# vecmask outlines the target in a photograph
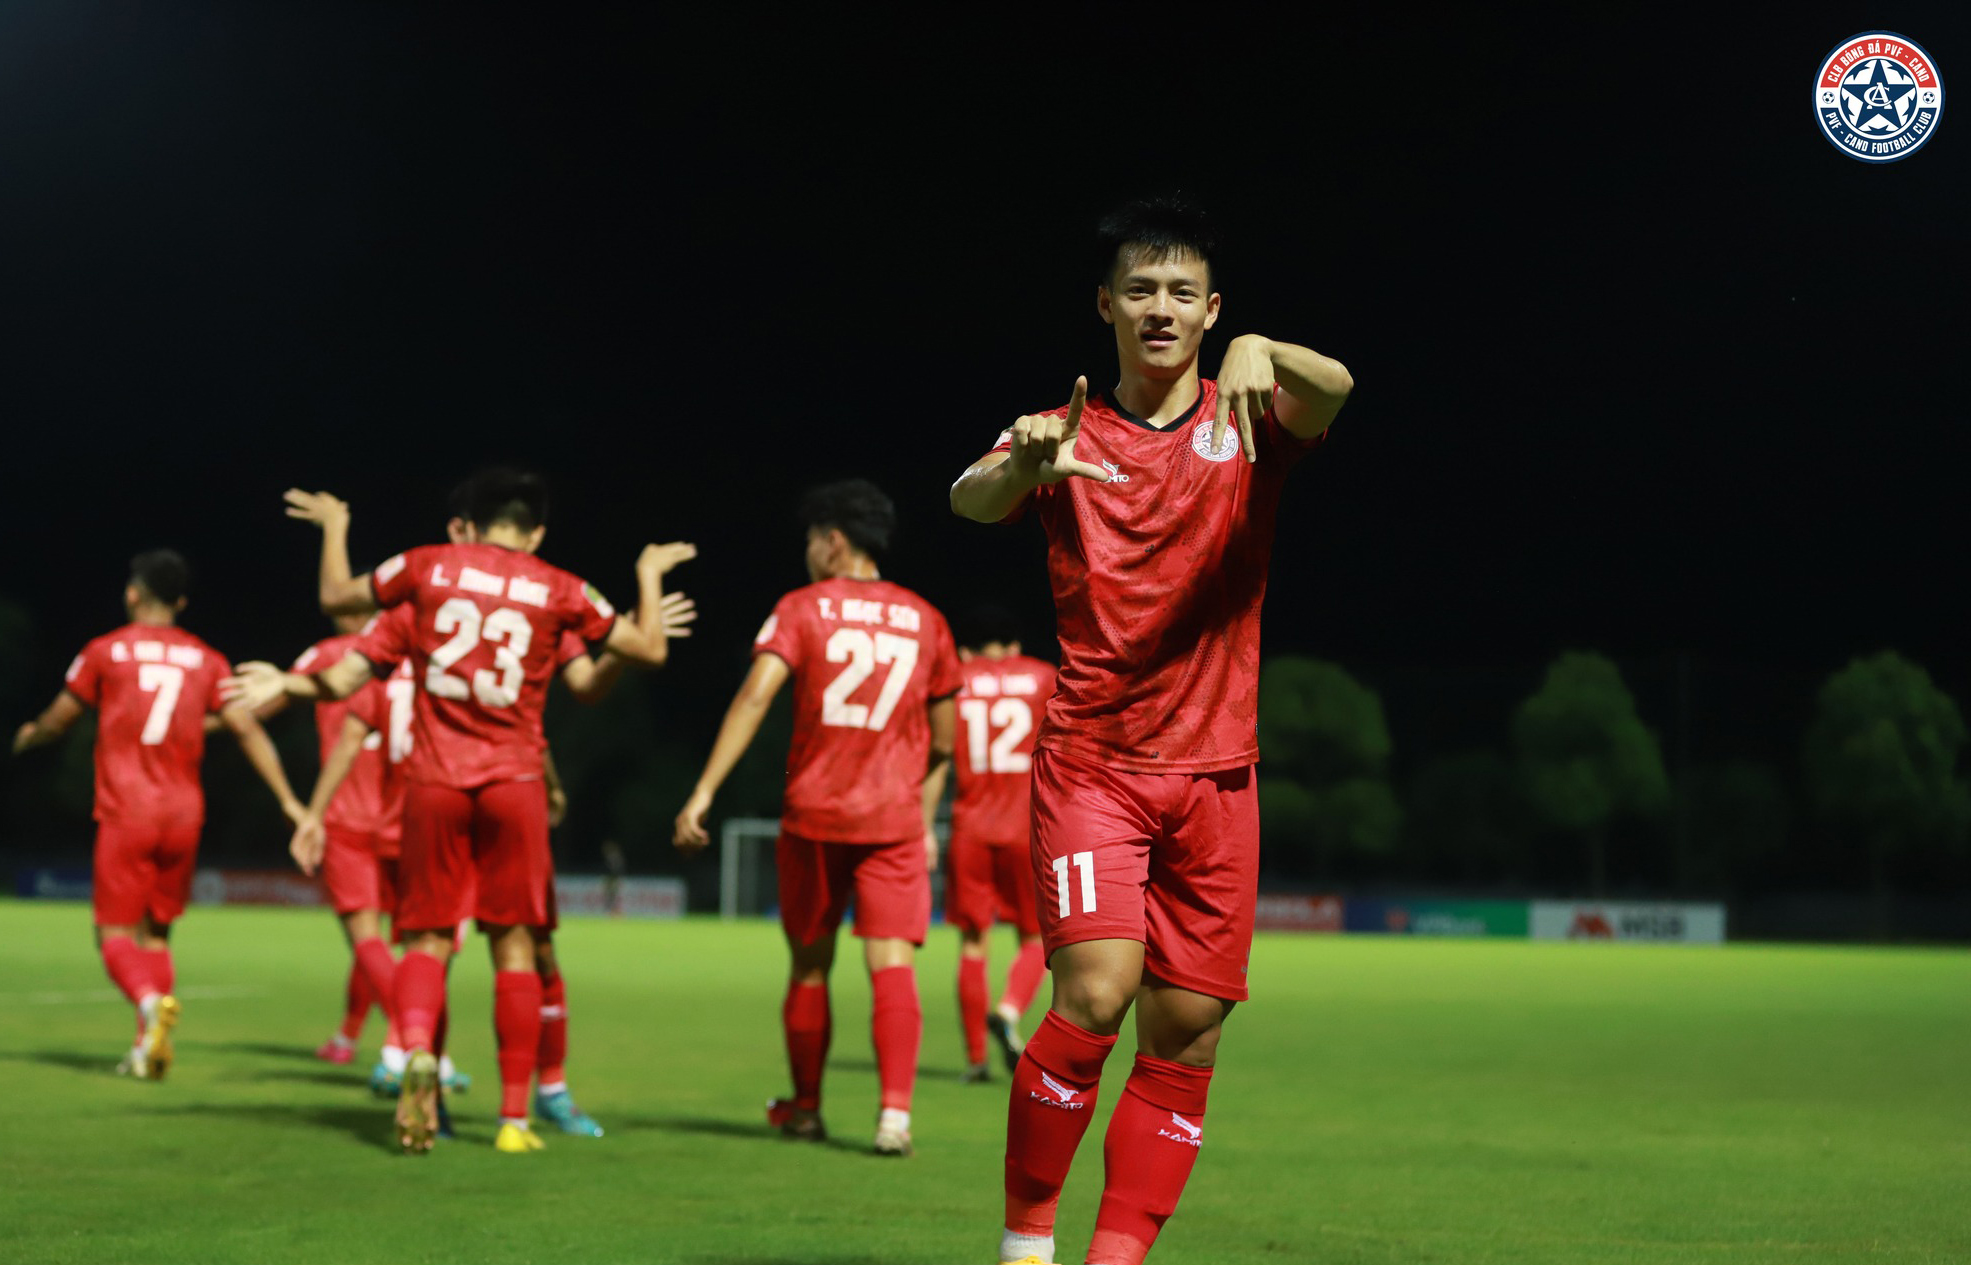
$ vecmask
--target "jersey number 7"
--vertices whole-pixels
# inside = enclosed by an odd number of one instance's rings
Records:
[[[837,628],[825,645],[826,660],[847,665],[823,691],[822,723],[827,726],[882,731],[891,717],[914,670],[920,648],[915,640],[885,632],[869,633],[861,628]],[[851,695],[868,679],[880,663],[890,667],[874,706],[848,702]]]
[[[184,669],[173,664],[146,663],[139,665],[138,680],[139,688],[146,692],[153,692],[155,696],[140,737],[142,745],[158,745],[163,743],[168,734],[175,707],[181,695],[184,681]]]

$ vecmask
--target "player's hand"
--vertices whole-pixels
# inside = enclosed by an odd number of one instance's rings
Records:
[[[1211,445],[1214,453],[1222,444],[1229,416],[1235,416],[1243,454],[1249,464],[1256,461],[1255,426],[1272,406],[1276,384],[1269,341],[1257,335],[1244,335],[1232,340],[1225,353],[1217,381],[1218,393]]]
[[[660,615],[663,633],[668,638],[685,637],[691,635],[689,626],[697,617],[694,600],[679,591],[664,594],[660,604]]]
[[[301,820],[296,823],[296,828],[290,843],[290,853],[300,870],[312,878],[320,867],[325,851],[325,827],[320,819],[308,814],[304,810]]]
[[[639,577],[649,574],[661,577],[682,563],[694,559],[697,555],[696,545],[686,542],[674,542],[665,544],[647,544],[637,560],[636,569]]]
[[[290,489],[283,495],[288,507],[286,513],[290,517],[315,523],[326,531],[348,529],[350,513],[347,503],[326,492],[309,492],[298,489]]]
[[[700,792],[694,792],[676,818],[674,824],[674,844],[679,850],[688,854],[694,854],[709,844],[709,834],[704,825],[704,819],[710,807],[711,797]]]
[[[22,724],[17,730],[12,743],[12,754],[18,755],[31,748],[36,734],[37,724],[33,721],[29,721]]]
[[[565,789],[559,786],[551,786],[548,790],[548,803],[549,825],[558,828],[566,818],[569,802]]]
[[[220,684],[221,696],[228,705],[240,705],[251,711],[257,711],[285,693],[285,673],[274,664],[262,661],[252,661],[238,665],[235,675],[223,679]]]
[[[935,872],[939,869],[940,861],[940,852],[939,845],[935,832],[926,830],[924,838],[924,846],[926,850],[927,871]]]
[[[1062,417],[1028,415],[1019,417],[1011,429],[1011,446],[1007,463],[1022,483],[1042,485],[1058,483],[1069,477],[1080,477],[1106,483],[1112,478],[1107,470],[1076,459],[1075,448],[1087,392],[1086,376],[1076,379],[1066,415]]]

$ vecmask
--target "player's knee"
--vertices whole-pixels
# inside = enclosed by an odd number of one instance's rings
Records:
[[[1136,993],[1136,982],[1110,973],[1081,972],[1068,976],[1056,976],[1052,1008],[1064,1018],[1088,1031],[1109,1036],[1119,1030]]]

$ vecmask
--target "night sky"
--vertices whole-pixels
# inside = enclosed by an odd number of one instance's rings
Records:
[[[1359,385],[1324,451],[1295,474],[1283,513],[1265,628],[1267,645],[1395,675],[1540,663],[1565,647],[1817,675],[1891,645],[1971,699],[1962,550],[1971,528],[1965,364],[1971,95],[1910,160],[1876,168],[1841,156],[1815,126],[1810,80],[1830,48],[1863,29],[1901,30],[1971,94],[1971,25],[1947,7],[1797,7],[1762,23],[1644,9],[1554,21],[1299,18],[1297,25],[1118,7],[1108,28],[963,7],[914,29],[832,10],[790,27],[760,8],[705,31],[646,7],[404,15],[385,5],[235,5],[19,4],[0,10],[0,196],[12,526],[0,594],[33,611],[48,697],[75,648],[117,623],[126,559],[158,543],[185,550],[197,573],[188,625],[233,657],[289,657],[326,630],[313,605],[316,532],[282,518],[280,492],[293,483],[350,499],[358,568],[441,533],[444,490],[474,465],[509,460],[543,468],[558,493],[545,554],[626,601],[640,543],[686,537],[702,550],[676,581],[702,601],[700,637],[680,649],[663,696],[700,750],[776,596],[804,580],[793,499],[813,481],[866,474],[897,497],[904,527],[887,575],[954,609],[980,594],[1015,604],[1044,643],[1051,620],[1037,528],[989,529],[950,516],[946,488],[1016,415],[1063,403],[1076,374],[1113,382],[1114,344],[1094,313],[1093,218],[1122,195],[1182,186],[1220,221],[1224,310],[1203,368],[1245,330],[1306,343],[1347,363]]]

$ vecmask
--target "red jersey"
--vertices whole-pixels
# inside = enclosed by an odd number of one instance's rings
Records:
[[[412,750],[416,690],[408,659],[385,679],[370,681],[347,700],[347,710],[371,730],[364,743],[364,759],[374,750],[380,758],[374,823],[367,831],[389,846],[400,840],[406,789],[405,769]],[[338,805],[349,792],[346,780],[333,801]]]
[[[390,558],[373,572],[372,584],[379,607],[411,606],[408,659],[417,686],[407,776],[409,781],[468,790],[494,782],[541,777],[545,744],[542,723],[547,687],[557,667],[562,633],[572,631],[589,643],[606,640],[617,616],[607,600],[579,579],[527,553],[488,544],[427,545]],[[395,660],[389,620],[380,621],[356,648],[373,662]]]
[[[917,594],[887,581],[836,578],[807,586],[785,595],[757,635],[753,654],[773,653],[793,669],[795,718],[781,826],[788,833],[819,842],[879,844],[915,840],[923,833],[921,786],[929,764],[928,702],[955,694],[959,686],[959,667],[951,633],[942,615]]]
[[[99,822],[141,824],[202,819],[203,801],[200,772],[205,743],[204,716],[224,708],[218,685],[232,670],[227,661],[199,638],[177,627],[131,624],[89,642],[65,674],[67,691],[99,713],[95,748],[95,817]]]
[[[1260,662],[1260,622],[1278,502],[1287,471],[1321,440],[1301,441],[1282,428],[1270,409],[1255,426],[1256,464],[1243,460],[1234,421],[1217,450],[1210,445],[1218,388],[1204,379],[1197,403],[1162,430],[1123,411],[1108,393],[1086,400],[1075,457],[1111,470],[1108,484],[1075,477],[1036,489],[1030,504],[1048,533],[1048,570],[1056,602],[1061,665],[1037,744],[1050,750],[1131,772],[1213,772],[1251,764],[1257,759],[1257,690]],[[994,451],[1011,447],[1008,432]]]
[[[374,733],[366,741],[324,814],[324,825],[359,834],[377,834],[383,822],[384,755],[381,736]],[[304,651],[293,664],[291,671],[301,674],[317,673],[340,661],[360,640],[359,634],[340,634],[322,640]],[[352,700],[321,699],[315,702],[315,716],[318,732],[319,761],[325,764],[337,744]]]
[[[1054,689],[1055,669],[1048,663],[1025,656],[1009,656],[1001,659],[974,658],[961,665],[963,683],[956,702],[960,724],[953,816],[953,836],[992,846],[1028,846],[1030,835],[1031,758],[1041,712]]]

